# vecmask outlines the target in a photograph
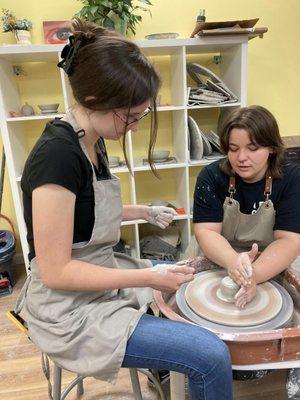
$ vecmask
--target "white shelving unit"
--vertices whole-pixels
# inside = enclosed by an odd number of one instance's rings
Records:
[[[133,176],[130,175],[126,167],[113,168],[113,172],[120,177],[124,190],[123,203],[146,204],[156,199],[173,201],[186,210],[186,214],[176,216],[180,226],[183,249],[188,243],[191,236],[191,219],[192,193],[197,175],[201,167],[210,162],[203,160],[195,162],[189,162],[187,117],[190,112],[201,127],[202,121],[212,127],[216,127],[218,113],[246,105],[247,91],[247,66],[248,36],[240,35],[203,38],[141,41],[136,42],[157,66],[158,70],[163,66],[162,76],[163,82],[162,89],[163,97],[168,98],[167,104],[159,106],[158,110],[162,128],[159,127],[157,148],[168,147],[171,156],[176,157],[177,163],[156,165],[162,180],[157,180],[152,174],[149,166],[142,163],[142,159],[146,157],[146,147],[144,134],[149,126],[146,120],[141,123],[141,133],[128,134],[128,156],[132,166]],[[72,95],[66,76],[62,70],[58,72],[64,109],[58,114],[11,118],[8,111],[18,111],[24,102],[17,77],[12,67],[20,64],[25,71],[28,64],[58,63],[63,45],[42,45],[22,46],[14,45],[0,47],[0,102],[1,132],[6,155],[9,177],[25,263],[28,267],[27,255],[28,249],[22,204],[20,182],[25,161],[28,155],[28,129],[26,125],[29,120],[31,125],[45,122],[55,117],[62,117],[64,113],[73,103]],[[186,71],[186,62],[190,61],[215,67],[211,62],[214,55],[221,55],[222,62],[217,66],[217,72],[227,85],[238,97],[238,103],[219,105],[206,105],[194,107],[187,106],[187,93],[188,79]],[[129,234],[133,244],[134,255],[139,256],[140,228],[146,221],[123,222],[122,230]],[[121,148],[117,150],[108,143],[108,153],[122,155]],[[166,140],[160,143],[160,139]]]

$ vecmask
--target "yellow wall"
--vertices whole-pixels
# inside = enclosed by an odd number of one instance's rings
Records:
[[[184,0],[152,0],[152,18],[146,14],[137,30],[136,38],[141,39],[148,34],[156,32],[178,32],[182,38],[188,37],[193,29],[196,17],[200,8],[206,8],[207,21],[243,19],[259,17],[258,26],[267,26],[269,30],[263,40],[256,38],[249,43],[249,51],[248,104],[259,104],[268,108],[277,117],[282,135],[299,135],[298,118],[300,107],[300,54],[299,49],[300,27],[299,23],[300,9],[300,0],[226,0]],[[38,1],[32,0],[23,1],[19,0],[1,0],[1,7],[8,8],[14,12],[18,18],[27,18],[33,21],[32,40],[33,44],[43,43],[42,20],[64,20],[69,19],[83,6],[79,0],[42,0]],[[15,220],[9,185],[6,180],[3,206],[2,211]],[[14,39],[11,33],[0,33],[0,43],[14,43]],[[53,86],[50,80],[43,83],[46,94],[51,93]]]

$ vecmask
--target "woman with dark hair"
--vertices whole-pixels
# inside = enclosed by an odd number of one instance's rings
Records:
[[[122,140],[126,162],[125,137],[128,130],[136,131],[140,119],[151,113],[152,118],[149,151],[150,162],[157,129],[155,100],[161,82],[153,67],[135,44],[96,25],[75,20],[73,24],[74,35],[63,51],[59,65],[67,73],[76,103],[63,119],[49,122],[28,158],[22,178],[25,220],[27,224],[31,273],[20,297],[18,309],[23,308],[31,339],[58,364],[83,376],[91,376],[114,382],[120,367],[140,367],[181,372],[189,376],[191,399],[231,399],[231,383],[232,377],[229,353],[225,344],[212,333],[199,327],[155,317],[146,313],[151,297],[147,288],[174,292],[184,283],[192,280],[194,269],[185,265],[152,265],[149,260],[140,260],[112,251],[119,238],[121,221],[141,218],[162,228],[167,227],[174,217],[174,210],[168,207],[122,206],[119,180],[109,171],[104,140]]]
[[[300,165],[287,165],[283,162],[284,148],[274,116],[266,109],[260,106],[249,106],[235,111],[228,116],[220,127],[219,135],[223,152],[226,156],[225,160],[215,162],[204,168],[198,176],[194,194],[193,222],[197,248],[192,249],[192,244],[188,252],[197,255],[202,253],[213,263],[226,269],[229,275],[241,288],[236,296],[236,305],[242,308],[255,297],[257,284],[268,280],[283,271],[300,253]]]

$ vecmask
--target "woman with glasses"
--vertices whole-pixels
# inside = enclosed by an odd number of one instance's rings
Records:
[[[121,221],[141,218],[162,228],[168,226],[174,218],[174,210],[166,207],[122,206],[119,180],[110,172],[105,149],[105,140],[122,140],[125,159],[127,163],[125,140],[128,130],[136,131],[140,119],[151,113],[151,128],[148,154],[150,162],[156,136],[157,126],[155,101],[160,84],[159,78],[153,67],[135,44],[96,25],[75,20],[73,24],[74,35],[62,53],[62,61],[58,64],[67,73],[77,105],[62,119],[49,122],[26,162],[22,179],[25,218],[28,231],[29,255],[31,272],[19,301],[18,309],[23,308],[31,339],[46,353],[62,367],[80,374],[114,382],[121,367],[139,367],[178,371],[189,375],[191,399],[231,399],[231,368],[227,346],[213,334],[199,327],[155,317],[145,313],[152,299],[149,288],[171,292],[175,291],[184,283],[192,280],[194,269],[185,265],[152,265],[149,260],[138,260],[123,254],[114,253],[113,246],[119,241]]]

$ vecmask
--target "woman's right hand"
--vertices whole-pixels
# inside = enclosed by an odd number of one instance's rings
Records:
[[[257,288],[256,282],[254,277],[253,275],[250,284],[246,287],[241,287],[235,296],[235,305],[239,308],[243,309],[247,303],[251,302],[254,298],[256,294]]]
[[[253,272],[252,269],[252,263],[256,257],[258,253],[258,246],[255,242],[249,252],[243,252],[237,255],[236,259],[230,267],[228,267],[228,275],[240,286],[244,286],[246,287],[250,285]]]
[[[164,292],[174,292],[178,290],[183,283],[189,282],[194,279],[195,268],[184,265],[168,264],[158,264],[150,268],[151,274],[149,286],[154,289]]]

